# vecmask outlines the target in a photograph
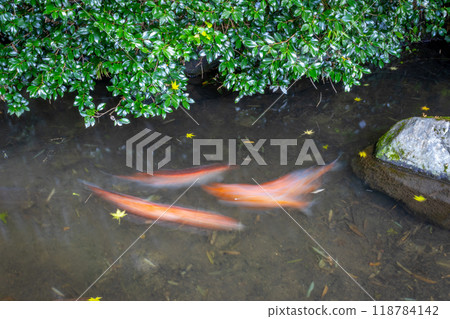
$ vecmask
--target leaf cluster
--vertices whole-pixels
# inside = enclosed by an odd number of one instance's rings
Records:
[[[73,0],[0,0],[0,98],[7,102],[9,113],[19,116],[30,109],[24,91],[32,98],[55,99],[69,92],[76,92],[74,104],[84,118],[86,126],[94,125],[96,117],[108,115],[119,125],[129,123],[129,117],[165,116],[180,106],[188,109],[193,101],[186,92],[187,78],[184,71],[186,62],[204,57],[210,62],[217,61],[220,80],[226,89],[238,92],[237,101],[245,96],[261,93],[268,87],[285,91],[292,82],[302,77],[308,77],[313,80],[328,79],[336,83],[341,82],[346,90],[358,84],[363,74],[370,72],[369,65],[382,67],[394,56],[399,56],[403,48],[428,36],[446,36],[445,21],[449,12],[447,0],[385,1],[361,0],[183,0],[176,1]],[[91,95],[96,79],[110,78],[108,90],[122,99],[119,104],[107,110],[104,103],[95,106]]]

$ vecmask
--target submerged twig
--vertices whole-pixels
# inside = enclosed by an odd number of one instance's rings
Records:
[[[322,94],[323,93],[319,92],[320,93],[320,97],[318,102],[316,106],[316,109],[318,107],[322,100]]]
[[[405,267],[397,261],[396,263],[399,267],[410,275],[419,280],[426,282],[426,283],[435,284],[438,282],[414,273]]]

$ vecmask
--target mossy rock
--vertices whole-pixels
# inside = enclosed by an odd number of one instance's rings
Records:
[[[434,179],[426,175],[421,174],[408,169],[396,166],[377,159],[374,155],[374,145],[365,148],[366,157],[357,157],[352,160],[352,168],[356,175],[367,183],[372,188],[382,192],[402,202],[408,211],[437,225],[450,230],[450,183],[444,180]],[[423,201],[414,200],[415,196],[422,196],[427,200]]]
[[[375,157],[389,163],[411,169],[417,172],[424,173],[436,178],[441,178],[450,181],[450,122],[447,117],[440,117],[436,118],[428,117],[412,117],[398,122],[393,126],[379,140],[376,146],[376,150]]]

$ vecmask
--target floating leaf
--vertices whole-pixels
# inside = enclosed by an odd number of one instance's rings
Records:
[[[419,201],[417,202],[422,202],[426,201],[426,198],[421,195],[417,196],[419,195],[414,195],[414,200]]]
[[[315,133],[314,130],[305,130],[302,135],[309,135],[310,136],[314,134]]]
[[[110,215],[114,217],[112,218],[118,220],[118,221],[120,225],[120,219],[126,216],[125,210],[121,211],[118,208],[115,213],[110,213]]]

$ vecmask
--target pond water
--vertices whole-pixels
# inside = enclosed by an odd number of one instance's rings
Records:
[[[198,124],[180,109],[166,119],[139,119],[126,126],[116,128],[108,118],[102,118],[94,128],[85,129],[82,119],[71,105],[73,96],[55,102],[31,101],[31,112],[18,120],[2,114],[0,125],[0,211],[5,219],[0,222],[0,300],[48,300],[77,298],[96,281],[83,297],[101,296],[104,300],[372,300],[449,300],[450,249],[449,232],[411,216],[398,202],[381,193],[373,191],[353,174],[349,164],[359,151],[373,143],[399,119],[423,115],[422,106],[429,107],[428,115],[449,115],[450,71],[448,47],[429,47],[415,52],[362,79],[363,85],[346,94],[336,85],[337,94],[329,83],[316,84],[317,89],[307,80],[298,82],[253,125],[254,121],[279,97],[280,93],[270,93],[246,98],[235,105],[234,94],[220,95],[212,85],[202,85],[202,79],[193,79],[189,89],[196,102],[188,113]],[[293,209],[285,210],[295,219],[297,224],[281,209],[262,210],[258,211],[224,205],[198,187],[192,187],[175,205],[219,212],[237,219],[247,227],[240,231],[202,231],[167,225],[154,225],[114,264],[116,260],[149,226],[129,214],[119,223],[109,216],[117,207],[91,194],[79,180],[85,180],[110,190],[170,204],[186,189],[151,188],[115,179],[111,175],[129,175],[137,172],[126,165],[125,141],[145,128],[152,129],[171,137],[172,160],[164,168],[184,168],[192,166],[193,140],[185,137],[188,132],[202,139],[237,139],[238,165],[248,154],[240,139],[267,139],[260,153],[268,165],[260,166],[254,161],[224,175],[224,183],[253,183],[269,181],[297,169],[315,165],[315,161],[307,161],[300,167],[295,164],[301,146],[307,138],[313,139],[327,164],[341,155],[341,169],[326,174],[322,182],[323,191],[315,195],[310,217]],[[280,148],[269,145],[269,139],[296,139],[299,146],[288,148],[287,165],[280,165]],[[110,98],[103,83],[99,83],[95,96],[96,102],[114,106],[118,99]],[[319,245],[323,247],[342,267],[326,257]],[[307,130],[315,131],[312,135],[303,134]]]

